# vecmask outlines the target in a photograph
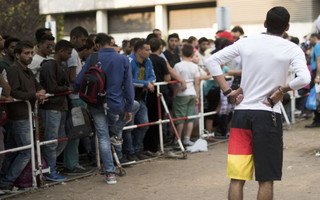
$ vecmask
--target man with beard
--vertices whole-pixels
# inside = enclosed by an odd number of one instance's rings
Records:
[[[22,41],[17,43],[14,49],[15,61],[8,71],[8,80],[11,87],[11,94],[13,98],[30,101],[33,108],[37,99],[43,103],[46,99],[45,95],[45,91],[36,80],[31,70],[27,67],[32,61],[33,51],[33,47],[32,43],[26,41]],[[15,102],[7,105],[8,110],[7,115],[9,121],[10,131],[7,136],[6,149],[15,148],[21,146],[30,145],[31,141],[30,134],[30,127],[28,109],[26,102]],[[0,184],[0,190],[4,191],[12,189],[15,181],[23,170],[31,158],[31,153],[30,149],[14,152],[6,155],[1,171]]]

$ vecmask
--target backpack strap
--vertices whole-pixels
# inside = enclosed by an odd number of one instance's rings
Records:
[[[98,52],[95,52],[91,54],[90,65],[91,66],[95,66],[98,62]]]

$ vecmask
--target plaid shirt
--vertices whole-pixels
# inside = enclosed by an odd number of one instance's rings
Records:
[[[223,91],[221,90],[220,90],[220,95],[221,105],[219,113],[221,115],[227,115],[234,110],[235,105],[231,104],[228,103],[227,97],[223,95]],[[232,82],[233,81],[228,81],[229,86],[231,86]]]

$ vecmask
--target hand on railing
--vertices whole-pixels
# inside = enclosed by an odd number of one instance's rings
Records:
[[[40,104],[44,104],[44,102],[48,101],[46,94],[46,91],[42,89],[43,90],[40,90],[35,94],[38,101],[39,99]]]

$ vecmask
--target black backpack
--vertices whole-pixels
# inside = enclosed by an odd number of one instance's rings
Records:
[[[76,107],[74,107],[69,111],[67,115],[66,126],[67,137],[71,140],[80,138],[85,137],[92,136],[94,132],[94,127],[91,115],[90,115],[86,109],[80,106]]]
[[[106,80],[106,76],[101,67],[102,67],[101,63],[98,63],[98,53],[92,53],[91,59],[90,62],[91,67],[84,74],[81,81],[80,86],[79,93],[79,97],[88,104],[92,106],[96,106],[104,104],[106,100],[106,84],[105,86]]]

